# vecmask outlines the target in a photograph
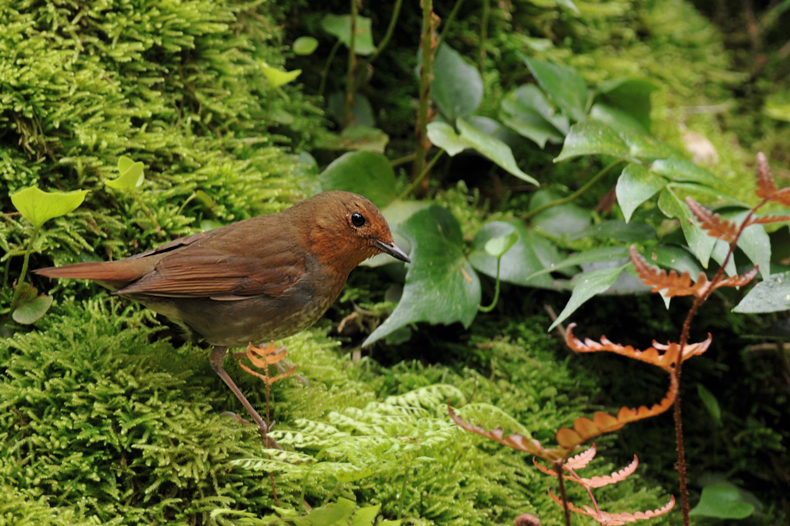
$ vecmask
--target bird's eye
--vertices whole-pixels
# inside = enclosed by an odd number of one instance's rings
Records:
[[[365,223],[366,222],[365,218],[362,214],[354,212],[351,216],[351,220],[352,224],[356,227],[362,227]]]

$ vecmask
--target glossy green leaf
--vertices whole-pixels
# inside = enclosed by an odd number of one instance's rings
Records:
[[[573,280],[573,288],[571,298],[563,310],[549,328],[550,331],[564,321],[584,303],[597,294],[604,292],[612,286],[627,265],[617,267],[600,269],[578,275]]]
[[[658,89],[656,85],[649,81],[640,79],[618,79],[601,84],[598,88],[601,98],[608,106],[619,110],[638,122],[643,133],[649,134],[651,129],[650,115],[651,111],[651,94]]]
[[[49,220],[65,215],[79,207],[88,191],[82,190],[65,193],[59,192],[45,192],[35,187],[29,187],[10,195],[11,200],[14,206],[20,213],[27,220],[35,227],[40,227]]]
[[[468,328],[476,316],[481,297],[481,289],[478,276],[464,256],[464,242],[459,223],[450,212],[436,205],[432,205],[412,215],[405,223],[398,227],[399,232],[413,241],[413,248],[410,255],[412,263],[407,265],[408,271],[402,297],[393,313],[362,344],[366,346],[411,323],[426,322],[433,324],[446,324],[459,323]]]
[[[569,235],[566,239],[571,240],[590,237],[601,239],[614,239],[629,243],[641,243],[657,239],[656,230],[650,225],[646,223],[637,221],[629,223],[619,220],[608,220],[588,227],[579,232]]]
[[[764,224],[755,224],[747,227],[739,239],[737,245],[754,264],[759,266],[760,275],[764,278],[770,276],[771,262],[771,245],[769,237],[765,230]],[[722,212],[721,216],[732,221],[736,224],[740,225],[745,219],[749,211],[742,211],[740,212]]]
[[[113,180],[109,180],[105,181],[105,185],[118,190],[132,190],[137,187],[141,186],[144,180],[144,163],[140,162],[135,162],[130,158],[126,156],[121,156],[118,162],[119,177]]]
[[[650,249],[649,255],[646,254],[648,261],[661,267],[676,270],[679,274],[688,271],[694,279],[704,270],[692,253],[683,247],[671,245],[656,245]]]
[[[380,129],[364,126],[356,125],[345,128],[340,135],[326,133],[320,136],[316,141],[316,147],[331,150],[350,150],[371,152],[383,154],[389,141],[389,136]]]
[[[313,37],[308,36],[304,36],[296,39],[293,45],[293,50],[295,54],[303,56],[310,55],[317,49],[318,45],[318,40]]]
[[[435,58],[433,69],[434,77],[430,93],[431,97],[436,103],[442,114],[448,121],[453,122],[458,118],[467,116],[477,109],[483,97],[483,81],[476,67],[466,62],[459,53],[444,42]]]
[[[350,47],[351,35],[351,15],[342,15],[326,14],[320,23],[324,30],[336,37],[348,47]],[[356,17],[355,53],[359,55],[370,55],[374,53],[375,49],[373,42],[371,30],[372,24],[370,18],[360,16]]]
[[[591,211],[580,207],[572,203],[568,203],[551,207],[542,211],[533,217],[531,221],[532,226],[552,235],[559,237],[579,232],[590,226]],[[542,189],[534,193],[530,200],[529,209],[533,210],[540,206],[559,199],[559,195],[553,191]]]
[[[723,519],[742,519],[751,515],[754,511],[754,506],[749,503],[740,501],[742,500],[737,488],[727,485],[704,486],[699,503],[689,512],[690,516],[697,517],[709,517]]]
[[[643,203],[657,193],[668,184],[668,180],[650,171],[641,164],[633,163],[629,163],[622,172],[618,180],[616,187],[616,193],[618,202],[623,212],[626,222],[630,221],[633,212]]]
[[[699,260],[703,267],[707,269],[709,260],[715,244],[715,239],[709,236],[699,228],[698,224],[685,203],[675,194],[670,186],[662,190],[658,201],[658,205],[662,212],[669,217],[678,219],[689,247]]]
[[[496,277],[497,266],[496,257],[487,251],[486,246],[493,239],[511,235],[515,233],[518,237],[515,243],[502,257],[500,263],[500,278],[503,282],[512,283],[517,285],[541,288],[556,288],[550,276],[544,275],[538,278],[532,278],[537,272],[560,261],[562,257],[557,250],[555,245],[545,238],[530,230],[519,220],[514,220],[507,222],[495,221],[486,225],[477,232],[472,243],[472,250],[468,257],[470,262],[475,269],[491,277]]]
[[[756,313],[777,312],[790,310],[790,270],[788,272],[773,274],[761,282],[756,284],[743,299],[734,309],[735,312],[742,313]]]
[[[585,81],[575,69],[542,61],[521,55],[533,75],[549,98],[573,120],[578,122],[585,120],[589,99],[589,92]]]
[[[275,88],[279,87],[293,81],[301,74],[302,70],[296,70],[288,72],[271,66],[262,61],[258,61],[264,75],[271,85]]]
[[[674,181],[681,181],[692,182],[714,187],[723,185],[722,181],[712,173],[702,168],[687,160],[675,158],[668,158],[654,161],[649,169],[653,172]]]
[[[461,152],[465,149],[471,147],[468,143],[457,134],[451,125],[443,122],[432,122],[427,125],[427,132],[429,140],[436,146],[445,150],[450,156],[454,156]]]
[[[372,526],[378,514],[382,504],[378,504],[378,505],[361,508],[356,511],[350,521],[349,526]]]
[[[715,396],[702,384],[698,383],[697,388],[698,394],[704,405],[718,427],[721,427],[722,423],[720,406]]]
[[[318,508],[314,508],[305,518],[309,522],[311,526],[332,526],[345,521],[351,517],[356,507],[355,502],[341,497],[337,502],[327,504]]]
[[[500,118],[505,124],[523,136],[531,140],[543,148],[546,142],[561,143],[569,130],[569,122],[567,116],[555,114],[553,107],[540,89],[533,84],[521,86],[507,95],[501,102]]]
[[[597,102],[592,107],[590,111],[590,118],[605,123],[617,132],[634,132],[646,134],[649,132],[638,119],[629,113],[622,109],[604,102]]]
[[[624,130],[619,133],[621,138],[629,148],[629,156],[644,162],[651,162],[678,154],[676,150],[668,145],[646,134],[631,130]]]
[[[13,311],[12,316],[13,320],[21,324],[32,324],[43,316],[49,309],[53,301],[53,297],[48,295],[42,294],[23,304],[18,307]]]
[[[389,161],[385,156],[375,153],[361,151],[346,153],[331,163],[318,177],[323,191],[334,190],[342,190],[357,193],[366,197],[381,209],[393,202],[397,196],[395,184],[395,174]]]
[[[628,249],[625,247],[604,247],[593,249],[577,254],[568,257],[556,263],[552,263],[545,268],[528,277],[530,280],[544,274],[572,269],[582,264],[615,262],[628,257]]]
[[[446,151],[453,157],[464,149],[469,148],[473,149],[505,170],[521,179],[536,185],[540,184],[536,180],[519,169],[516,163],[511,150],[504,142],[482,132],[462,119],[458,119],[457,124],[460,133],[456,134],[452,127],[445,123],[429,123],[428,128],[428,136],[432,143]]]
[[[627,160],[634,160],[631,156],[629,147],[617,132],[602,122],[590,120],[573,125],[565,139],[562,150],[554,162],[559,162],[577,156],[599,154],[604,154]]]

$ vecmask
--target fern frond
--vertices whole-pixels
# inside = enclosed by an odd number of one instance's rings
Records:
[[[729,243],[735,241],[738,235],[739,227],[733,222],[727,219],[722,218],[718,213],[713,213],[689,196],[685,198],[688,207],[700,223],[700,228],[706,231],[709,236],[717,238]]]
[[[669,372],[677,362],[678,357],[681,353],[679,344],[671,342],[667,344],[661,344],[654,341],[653,346],[643,351],[636,349],[629,345],[625,346],[611,342],[605,336],[601,337],[600,343],[588,338],[583,342],[573,336],[573,330],[577,325],[571,322],[566,331],[566,344],[573,350],[579,352],[596,352],[603,351],[612,352],[623,356],[655,365]],[[684,361],[691,357],[704,353],[709,348],[713,337],[709,334],[707,339],[701,342],[686,345],[682,353],[682,360]]]
[[[568,508],[575,513],[586,515],[603,525],[610,526],[619,526],[628,523],[632,523],[637,521],[651,518],[662,515],[670,511],[674,507],[675,501],[674,496],[671,496],[670,500],[666,505],[661,508],[644,512],[628,513],[621,513],[613,514],[594,509],[586,505],[581,508],[575,507],[572,502],[567,502]],[[549,495],[554,502],[562,506],[563,503],[561,499],[548,490]]]
[[[692,284],[690,273],[687,271],[680,275],[673,269],[668,273],[660,268],[649,265],[644,257],[640,255],[633,245],[629,248],[629,255],[638,275],[645,285],[652,287],[651,292],[659,292],[663,290],[662,295],[666,298],[691,295],[701,297],[707,293],[710,284],[704,272],[700,272],[697,282]]]

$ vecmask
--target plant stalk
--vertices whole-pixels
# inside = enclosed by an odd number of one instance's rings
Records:
[[[500,276],[500,272],[501,260],[502,256],[497,258],[497,268],[496,275],[495,292],[494,297],[491,304],[488,307],[478,306],[478,310],[485,313],[490,312],[494,309],[497,303],[500,292],[500,282],[501,284]]]
[[[402,0],[397,0],[391,16],[390,23],[383,38],[370,58],[364,61],[361,66],[363,69],[370,65],[381,53],[388,44],[394,32],[395,27],[397,23],[402,4]]]
[[[671,373],[679,386],[683,360],[683,352],[688,341],[692,321],[700,307],[710,296],[714,289],[713,285],[722,279],[725,268],[735,251],[737,243],[751,219],[759,208],[768,202],[768,199],[764,199],[758,204],[752,208],[742,223],[734,239],[730,244],[730,248],[719,268],[711,281],[707,291],[701,296],[695,299],[684,322],[680,338],[680,351],[677,364]],[[677,462],[681,499],[681,508],[684,526],[690,526],[690,506],[688,500],[687,477],[687,470],[683,440],[682,426],[681,399],[679,391],[674,403],[674,418],[677,454],[678,458]]]
[[[433,71],[434,54],[436,47],[436,41],[435,30],[438,25],[439,20],[433,12],[433,0],[422,0],[423,10],[423,31],[421,39],[421,47],[422,61],[420,71],[420,84],[418,118],[416,128],[416,142],[415,159],[412,171],[412,177],[414,181],[422,176],[429,144],[427,137],[427,128],[431,86],[433,78]]]
[[[442,45],[450,27],[456,16],[464,0],[457,0],[452,10],[446,19],[444,27],[436,46],[437,55]]]
[[[351,112],[354,100],[355,82],[354,78],[357,64],[355,50],[356,34],[358,11],[357,0],[351,0],[351,28],[349,56],[347,71],[347,82],[345,98],[345,104],[343,122],[343,127],[346,128],[351,124],[352,112]]]
[[[483,0],[483,11],[481,24],[480,37],[479,67],[480,74],[483,75],[485,70],[485,64],[486,52],[485,48],[487,39],[487,32],[490,14],[490,0]]]
[[[24,282],[29,266],[29,259],[33,249],[33,245],[41,229],[41,226],[37,226],[33,229],[23,260],[23,266],[14,291],[11,302],[11,309],[12,311],[18,306],[16,305],[22,290],[21,286]]]
[[[410,194],[420,186],[420,184],[434,166],[438,159],[442,157],[445,152],[444,150],[440,150],[433,158],[429,163],[422,171],[414,180],[406,190],[400,194],[399,198],[403,199]]]
[[[329,68],[338,50],[343,43],[338,39],[331,50],[326,63],[323,70],[321,74],[321,79],[318,92],[318,96],[322,97],[325,90],[326,83],[326,79],[328,75]]]

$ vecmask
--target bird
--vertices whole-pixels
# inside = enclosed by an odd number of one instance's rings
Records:
[[[268,427],[225,370],[224,363],[229,348],[282,339],[307,329],[321,317],[340,295],[350,273],[359,263],[372,256],[383,253],[410,264],[410,257],[395,244],[388,223],[375,205],[363,196],[349,192],[335,190],[320,193],[280,212],[244,220],[213,230],[176,239],[159,247],[121,260],[83,263],[39,269],[33,272],[45,277],[92,280],[119,296],[136,302],[168,318],[194,339],[202,339],[212,346],[209,359],[212,368],[234,394],[257,425],[266,444]]]

